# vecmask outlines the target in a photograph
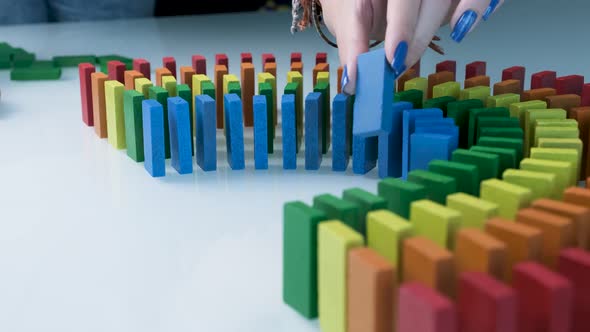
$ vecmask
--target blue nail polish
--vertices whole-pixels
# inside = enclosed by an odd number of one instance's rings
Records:
[[[349,79],[347,71],[347,66],[344,66],[341,82],[341,91],[343,92],[345,91],[345,87],[348,85],[349,81]]]
[[[476,12],[472,10],[465,11],[457,22],[451,34],[452,39],[457,42],[461,42],[470,30],[476,21],[478,16]]]
[[[406,64],[405,66],[406,59],[408,52],[408,43],[405,41],[403,41],[398,44],[393,57],[392,65],[391,65],[394,72],[395,78],[401,75],[406,69]]]
[[[489,7],[487,8],[482,17],[483,21],[487,21],[489,17],[494,11],[498,5],[500,1],[498,0],[491,0]]]

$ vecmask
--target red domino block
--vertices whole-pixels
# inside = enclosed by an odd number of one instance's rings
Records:
[[[302,53],[298,52],[292,52],[290,58],[290,64],[293,64],[295,62],[302,62]]]
[[[486,62],[481,61],[477,61],[466,65],[465,75],[465,79],[467,79],[478,76],[485,76],[486,74],[486,69],[487,65]]]
[[[531,89],[550,88],[555,88],[556,80],[557,76],[555,71],[544,71],[533,74],[531,77]]]
[[[82,112],[82,118],[84,123],[88,126],[94,126],[93,113],[93,102],[92,95],[91,74],[95,72],[95,66],[89,63],[82,63],[78,65],[79,69],[80,89],[81,94]]]
[[[176,61],[174,57],[165,57],[162,59],[163,65],[163,67],[168,69],[172,74],[172,75],[175,79],[177,78]]]
[[[215,57],[215,64],[218,65],[224,65],[229,73],[229,63],[228,56],[225,54],[216,54]]]
[[[502,81],[513,80],[519,80],[520,82],[520,90],[524,92],[524,85],[526,69],[522,66],[512,66],[514,67],[507,68],[503,70],[502,75]]]
[[[439,73],[437,72],[449,71],[454,73],[456,77],[456,69],[457,65],[456,61],[452,60],[448,60],[438,63],[436,66],[436,72]]]
[[[584,76],[578,75],[571,75],[567,76],[559,77],[556,80],[556,86],[555,86],[558,95],[569,94],[575,94],[581,97],[584,84]]]
[[[322,63],[327,63],[327,53],[320,52],[316,54],[316,65]]]
[[[571,314],[573,306],[573,292],[571,283],[564,277],[548,269],[537,263],[531,262],[526,262],[518,264],[514,269],[512,285],[518,297],[518,315],[519,319],[518,332],[536,332],[540,331],[549,332],[563,332],[570,331],[571,321]]]
[[[276,59],[273,54],[269,53],[265,53],[261,55],[262,59],[262,68],[264,68],[267,62],[268,63],[276,63]]]
[[[441,295],[435,291],[417,282],[409,282],[399,288],[397,312],[397,332],[457,332],[456,315],[456,311],[452,302],[447,298]]]
[[[590,253],[578,248],[571,248],[562,251],[559,258],[558,271],[564,277],[569,280],[573,288],[573,314],[572,319],[571,332],[586,332],[590,331]]]
[[[459,289],[456,303],[458,316],[458,323],[459,331],[464,332],[517,332],[517,300],[516,295],[512,289],[501,282],[485,274],[478,272],[468,272],[461,275],[459,279]]]
[[[251,63],[253,62],[253,58],[251,53],[241,53],[240,58],[241,56],[241,63]]]
[[[582,89],[581,102],[581,106],[590,106],[590,83],[588,83],[584,85]]]
[[[145,78],[150,79],[151,79],[151,71],[150,64],[147,60],[143,59],[134,59],[133,62],[133,70],[137,71],[142,74]]]
[[[204,56],[200,55],[193,55],[192,58],[192,67],[196,74],[201,74],[206,75],[207,72],[206,67],[206,59]]]
[[[126,68],[125,64],[119,61],[115,60],[107,62],[108,76],[108,80],[116,80],[123,84],[124,84],[124,73],[126,69]]]

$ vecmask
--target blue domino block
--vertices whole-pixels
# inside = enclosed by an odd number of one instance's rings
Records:
[[[405,180],[409,171],[410,144],[411,146],[410,135],[414,133],[415,127],[415,122],[419,119],[423,120],[442,119],[443,115],[442,110],[435,108],[430,109],[422,109],[406,110],[403,112],[402,133],[402,176]]]
[[[430,124],[431,121],[416,121],[416,127],[414,133],[421,133],[436,134],[447,135],[451,136],[451,147],[453,150],[458,148],[459,136],[459,127],[455,125],[441,125],[443,124],[428,126],[421,124]]]
[[[243,125],[242,104],[241,100],[237,94],[226,94],[224,97],[224,111],[226,122],[225,130],[226,138],[226,144],[228,163],[232,170],[241,170],[245,168],[244,146]]]
[[[354,107],[353,135],[369,137],[379,135],[385,128],[382,126],[384,110],[390,108],[394,97],[394,73],[385,56],[384,49],[379,49],[359,55],[357,59],[357,72],[356,93]]]
[[[295,95],[291,94],[283,95],[281,103],[282,119],[282,131],[283,161],[283,169],[297,169],[296,142],[296,118]]]
[[[322,93],[310,93],[305,100],[305,119],[304,123],[305,133],[305,170],[318,170],[320,167],[322,159],[322,108]]]
[[[353,156],[352,154],[353,162],[353,174],[365,174],[372,170],[376,165],[377,161],[378,147],[378,136],[367,136],[353,135]]]
[[[332,114],[332,171],[346,171],[347,167],[348,167],[352,137],[351,136],[352,116],[351,99],[352,98],[345,94],[339,94],[333,99]]]
[[[417,119],[415,122],[415,128],[424,127],[455,127],[456,125],[453,118],[442,118],[440,119]]]
[[[398,102],[393,104],[391,108],[384,110],[383,119],[383,124],[384,132],[379,135],[378,150],[378,169],[379,177],[383,178],[388,177],[401,177],[402,136],[402,121],[403,111],[409,109],[413,109],[413,104],[408,102]]]
[[[168,100],[168,118],[170,131],[171,165],[180,174],[188,174],[193,172],[192,157],[191,138],[190,115],[189,104],[182,97],[170,97]]]
[[[417,170],[428,170],[428,164],[433,160],[450,160],[451,154],[457,147],[458,140],[450,135],[426,133],[413,133],[410,138],[412,147],[410,154],[410,171]]]
[[[268,137],[267,106],[267,97],[263,95],[257,95],[253,97],[253,115],[254,129],[253,127],[254,135],[254,157],[255,169],[268,169]]]
[[[216,170],[217,157],[216,148],[216,104],[214,99],[208,95],[200,95],[195,97],[195,101],[196,107],[195,112],[196,150],[196,158],[198,166],[204,171],[212,171]]]
[[[142,101],[142,113],[144,148],[144,153],[145,159],[144,166],[148,173],[153,177],[161,177],[165,176],[165,158],[164,123],[164,113],[163,106],[155,100],[150,99]]]

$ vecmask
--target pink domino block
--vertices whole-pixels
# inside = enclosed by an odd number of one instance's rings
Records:
[[[290,58],[290,62],[291,64],[295,62],[302,62],[302,53],[298,52],[292,52]]]
[[[520,82],[521,91],[525,90],[524,89],[525,74],[526,70],[525,67],[521,66],[512,66],[514,67],[507,68],[503,70],[502,75],[502,81],[511,80],[519,80]]]
[[[512,285],[518,297],[518,313],[519,319],[518,332],[536,332],[540,331],[549,332],[561,332],[570,331],[573,302],[573,295],[571,283],[564,277],[556,273],[537,263],[531,262],[526,262],[518,264],[514,267]]]
[[[163,67],[167,68],[172,74],[174,77],[175,78],[177,77],[176,62],[175,58],[173,57],[165,57],[162,59],[163,65]]]
[[[572,319],[571,332],[586,332],[590,331],[590,253],[578,248],[564,249],[560,254],[558,264],[558,270],[560,274],[569,280],[573,288],[573,314]]]
[[[583,86],[581,102],[581,106],[590,106],[590,83],[588,83]]]
[[[452,60],[448,60],[438,63],[436,66],[436,71],[437,73],[445,71],[449,71],[454,73],[456,77],[456,71],[457,65],[456,61]]]
[[[150,64],[147,60],[143,59],[134,59],[133,62],[133,69],[136,71],[140,72],[145,78],[150,79],[151,79],[151,69]]]
[[[82,118],[84,123],[88,126],[93,126],[93,104],[92,93],[91,78],[91,74],[95,72],[95,66],[89,63],[82,63],[78,65],[79,69],[80,89],[81,94],[82,112]]]
[[[124,84],[124,73],[126,69],[126,68],[125,64],[119,61],[115,60],[111,61],[110,60],[107,64],[108,76],[108,80],[116,80]]]
[[[456,319],[456,313],[454,305],[450,300],[431,289],[419,283],[414,282],[410,282],[399,288],[398,293],[397,320],[397,332],[457,332]]]
[[[316,65],[322,63],[327,63],[327,53],[320,52],[316,54]]]
[[[482,76],[486,75],[486,70],[487,66],[486,62],[481,61],[477,61],[466,65],[465,75],[465,79],[467,79],[478,76]]]
[[[276,59],[273,54],[269,53],[265,53],[261,55],[262,59],[262,68],[264,68],[265,64],[270,62],[271,63],[276,63]]]
[[[567,76],[559,77],[556,80],[556,84],[555,88],[558,95],[569,94],[577,94],[581,97],[584,84],[584,76],[578,75],[571,75]]]
[[[241,53],[241,63],[251,63],[253,62],[253,58],[251,53]]]
[[[485,274],[477,272],[468,272],[460,275],[458,295],[456,303],[458,316],[458,321],[459,331],[464,332],[517,332],[517,300],[516,295],[512,289],[501,282]]]
[[[192,58],[192,67],[196,74],[200,74],[205,75],[207,74],[206,65],[206,59],[204,56],[200,55],[193,55]]]
[[[542,71],[537,73],[536,73],[531,76],[531,89],[550,88],[555,88],[555,86],[557,75],[556,71]]]
[[[229,63],[228,56],[225,54],[216,54],[215,57],[215,64],[218,65],[224,65],[228,71],[229,73]]]

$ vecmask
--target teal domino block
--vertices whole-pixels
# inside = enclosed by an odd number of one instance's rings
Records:
[[[400,216],[406,219],[409,219],[410,213],[410,204],[414,201],[425,199],[427,195],[426,187],[420,184],[410,182],[397,178],[387,178],[378,182],[378,195],[384,198],[387,203],[387,209]]]
[[[479,171],[477,167],[473,165],[449,161],[443,160],[432,160],[428,166],[428,171],[453,178],[454,178],[457,184],[457,192],[461,192],[476,196],[479,194]]]
[[[499,148],[487,146],[482,146],[476,145],[471,147],[471,151],[486,153],[497,155],[499,158],[499,173],[502,174],[506,169],[513,168],[517,168],[517,163],[516,159],[517,157],[516,153],[513,149]]]

